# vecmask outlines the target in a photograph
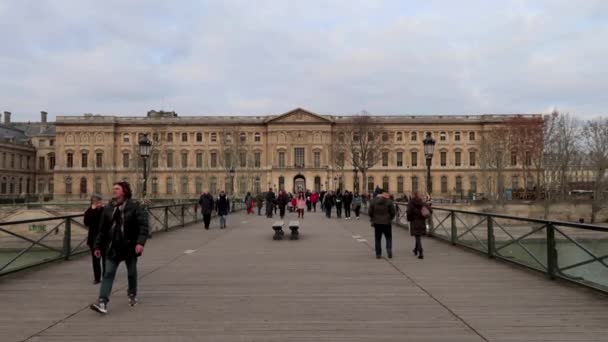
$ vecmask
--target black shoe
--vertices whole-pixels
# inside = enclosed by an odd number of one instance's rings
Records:
[[[418,256],[416,255],[418,255],[418,250],[416,249],[413,250],[414,255]]]
[[[206,230],[209,230],[209,227],[205,227]]]
[[[388,258],[391,259],[392,259],[392,252],[388,252],[387,255],[388,253]]]
[[[132,307],[137,305],[138,301],[136,296],[130,295],[128,296],[129,300],[129,305]]]
[[[94,280],[93,283],[95,285],[100,284],[100,280]]]
[[[380,255],[376,255],[376,259],[380,259],[383,257]]]
[[[423,253],[422,255],[421,253],[418,257],[418,259],[424,259]]]

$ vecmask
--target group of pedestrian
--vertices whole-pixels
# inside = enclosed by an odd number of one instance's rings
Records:
[[[226,229],[226,217],[230,211],[230,201],[225,192],[221,191],[217,199],[214,199],[212,195],[206,189],[199,199],[199,204],[203,218],[204,228],[208,230],[210,227],[211,216],[213,211],[215,210],[219,218],[220,225],[220,229]]]
[[[368,213],[374,229],[376,258],[382,258],[382,249],[381,242],[382,236],[384,236],[386,245],[386,250],[388,258],[392,258],[392,222],[397,213],[396,207],[391,198],[388,192],[379,189],[370,205]],[[432,213],[431,202],[423,200],[418,192],[414,192],[408,202],[406,216],[409,223],[410,233],[415,238],[415,242],[413,252],[419,259],[424,259],[424,253],[422,245],[422,236],[426,235],[427,231],[427,222]]]
[[[331,191],[323,195],[322,206],[327,218],[330,218],[334,207],[335,206],[337,218],[342,218],[342,213],[344,209],[344,217],[347,221],[351,219],[351,210],[355,212],[355,216],[357,220],[360,218],[360,212],[363,201],[361,195],[357,192],[354,193],[347,190],[343,192],[339,191],[335,192]]]

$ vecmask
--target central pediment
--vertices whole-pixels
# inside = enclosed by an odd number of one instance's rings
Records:
[[[320,115],[306,110],[301,108],[297,108],[286,113],[270,118],[265,122],[270,123],[282,123],[280,124],[288,123],[292,124],[305,123],[332,123],[332,120]]]

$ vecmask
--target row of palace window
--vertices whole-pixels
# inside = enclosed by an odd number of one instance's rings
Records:
[[[2,152],[2,155],[0,159],[0,168],[13,169],[17,169],[30,170],[34,167],[31,163],[32,159],[31,156],[27,156],[19,154]]]
[[[0,180],[0,194],[16,194],[18,195],[23,193],[28,194],[33,193],[33,186],[32,182],[30,178],[21,178],[23,177],[18,178],[12,177],[8,178],[3,176]]]
[[[257,168],[261,168],[261,152],[253,152],[253,160],[249,160],[250,155],[246,152],[240,152],[234,159],[230,152],[225,152],[223,156],[224,163],[223,166],[230,166],[233,162],[234,166],[245,167],[250,166]],[[217,152],[210,152],[208,164],[210,168],[216,168],[220,166],[221,161]],[[170,168],[175,167],[175,156],[174,152],[166,152],[165,167]],[[127,168],[131,167],[132,157],[131,153],[126,152],[122,154],[122,167]],[[182,168],[187,168],[189,164],[189,152],[182,152],[180,156],[180,164]],[[196,168],[203,168],[204,162],[204,155],[201,151],[195,154]],[[160,167],[160,153],[153,153],[151,159],[151,167],[156,168]],[[89,168],[89,160],[88,153],[85,152],[81,154],[81,168]],[[66,155],[66,167],[71,169],[74,165],[74,154],[69,152]],[[103,153],[99,152],[95,156],[95,167],[99,168],[103,167]],[[137,165],[141,159],[136,156]]]
[[[411,191],[416,192],[422,190],[419,176],[411,176]],[[440,180],[440,193],[445,194],[449,193],[448,182],[448,176],[442,176]],[[397,186],[396,193],[405,193],[405,178],[402,176],[397,176]],[[456,176],[455,181],[455,187],[452,189],[457,192],[463,192],[463,176]],[[477,177],[472,175],[469,179],[469,192],[477,193]],[[367,192],[373,192],[378,184],[374,183],[374,177],[370,176],[369,175],[367,183]],[[388,191],[392,191],[390,187],[390,179],[387,175],[382,178],[382,189]]]
[[[439,135],[439,142],[447,142],[448,138],[448,132],[442,131]],[[395,136],[396,142],[404,142],[404,132],[396,132]],[[411,132],[409,140],[412,142],[418,142],[419,138],[418,132]],[[454,141],[458,142],[462,141],[463,132],[458,131],[454,133]],[[390,142],[390,137],[388,132],[383,132],[381,138],[382,142],[386,143]],[[469,141],[476,141],[476,132],[468,132]],[[344,133],[340,133],[338,137],[338,142],[344,142],[345,137]],[[358,142],[360,138],[358,133],[353,133],[353,141]],[[369,131],[368,136],[369,141],[374,139],[374,133]],[[422,140],[425,137],[421,137]]]
[[[249,191],[260,192],[261,186],[260,177],[253,178],[253,188],[249,189],[249,179],[245,177],[239,177],[239,179],[235,179],[235,189],[242,193]],[[224,189],[218,189],[218,180],[216,176],[210,177],[208,186],[209,192],[214,194],[222,190],[229,192],[232,186],[230,177],[225,178]],[[190,181],[188,177],[182,177],[180,180],[180,188],[179,190],[181,194],[190,194]],[[176,190],[173,177],[167,177],[165,185],[165,194],[174,194]],[[160,194],[159,180],[156,176],[151,179],[151,194],[156,195]],[[88,194],[88,178],[82,177],[79,184],[79,194]],[[73,181],[71,177],[67,177],[65,183],[65,194],[73,194]],[[199,194],[203,192],[203,179],[198,176],[195,180],[195,193]],[[101,178],[95,178],[94,191],[98,193],[102,193],[102,183]]]
[[[404,167],[404,152],[399,151],[395,153],[396,167]],[[454,166],[463,166],[462,151],[454,151]],[[385,167],[389,166],[389,151],[383,151],[381,157],[379,165]],[[416,168],[419,164],[418,161],[419,155],[417,151],[412,151],[410,155],[411,166]],[[469,151],[469,163],[468,165],[473,167],[477,165],[476,162],[477,155],[475,151]],[[447,152],[441,150],[439,160],[440,166],[444,167],[447,166]],[[375,166],[376,161],[371,150],[367,159],[369,167]],[[338,166],[344,167],[345,157],[343,152],[338,154],[337,159]],[[354,160],[359,159],[358,155],[355,155]],[[278,161],[281,161],[280,157]]]
[[[190,137],[190,133],[184,132],[182,133],[166,133],[166,137],[164,133],[153,133],[151,137],[152,141],[157,143],[161,141],[161,139],[168,143],[173,143],[176,139],[180,139],[181,142],[185,143],[189,142]],[[218,138],[222,135],[212,131],[209,135],[209,142],[214,143],[218,142]],[[197,132],[193,140],[198,143],[204,143],[204,134],[201,132]],[[239,142],[243,144],[248,142],[248,136],[246,132],[241,132],[239,135]],[[223,133],[225,143],[233,143],[233,138],[232,133]],[[123,143],[131,143],[131,133],[123,133]],[[261,133],[257,132],[253,136],[253,142],[261,142]],[[137,138],[140,138],[144,133],[140,133]]]

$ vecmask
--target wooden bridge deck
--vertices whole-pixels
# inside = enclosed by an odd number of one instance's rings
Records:
[[[394,227],[394,258],[377,260],[373,252],[373,232],[365,216],[360,221],[328,220],[320,213],[307,213],[301,228],[300,241],[272,241],[271,219],[239,213],[229,217],[227,230],[219,230],[216,220],[212,230],[206,231],[198,224],[160,235],[150,240],[140,264],[140,306],[128,307],[126,295],[126,274],[122,265],[106,317],[87,309],[95,298],[99,287],[91,284],[90,260],[86,257],[46,266],[0,279],[0,341],[375,341],[606,341],[608,334],[608,298],[581,288],[547,280],[542,275],[516,268],[437,241],[425,239],[426,259],[418,260],[412,254],[412,240],[402,228]]]

